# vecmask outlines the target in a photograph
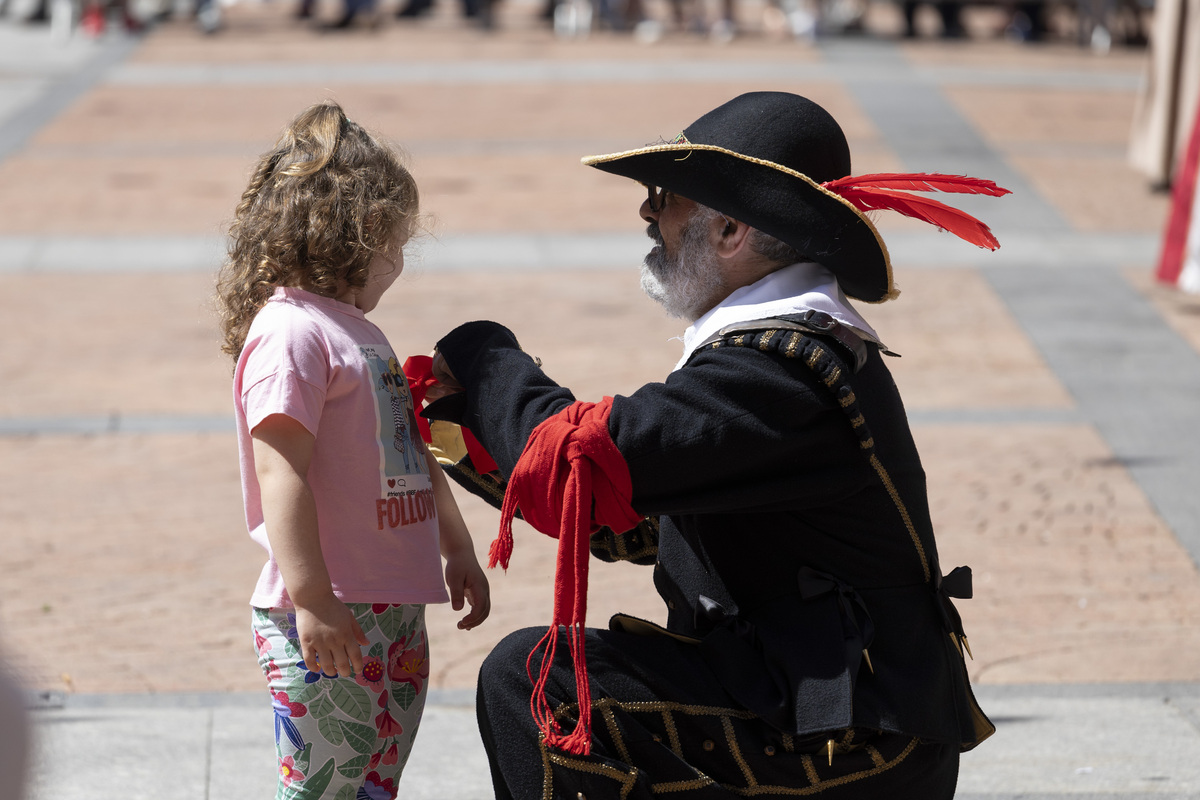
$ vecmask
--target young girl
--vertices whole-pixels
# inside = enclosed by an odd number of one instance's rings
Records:
[[[351,121],[337,104],[324,103],[302,112],[261,161],[235,213],[228,261],[217,283],[227,353],[235,359],[234,389],[245,512],[251,536],[269,555],[251,599],[255,647],[273,699],[279,771],[277,798],[393,798],[423,710],[428,669],[424,604],[451,601],[455,610],[471,605],[457,627],[470,630],[489,613],[489,588],[445,477],[419,438],[410,390],[383,333],[365,318],[403,270],[403,248],[417,225],[418,195],[414,180],[392,151]]]

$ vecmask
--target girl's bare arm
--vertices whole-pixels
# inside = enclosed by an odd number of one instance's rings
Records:
[[[256,475],[259,483],[268,540],[288,593],[296,609],[297,629],[305,665],[312,671],[322,670],[328,675],[349,675],[362,671],[363,659],[360,646],[369,643],[349,608],[334,595],[321,548],[315,502],[307,478],[316,438],[299,422],[285,415],[275,414],[266,418],[251,432]]]
[[[478,562],[471,537],[450,488],[449,483],[433,455],[426,450],[426,458],[430,472],[438,515],[441,554],[446,559],[445,572],[446,583],[451,595],[452,607],[456,610],[463,609],[464,597],[471,610],[458,623],[459,629],[468,630],[482,623],[490,613],[490,590],[486,576]]]

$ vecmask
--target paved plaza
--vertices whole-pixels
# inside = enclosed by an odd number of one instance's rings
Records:
[[[532,0],[502,0],[491,33],[466,24],[452,0],[441,0],[432,19],[325,33],[293,20],[291,5],[242,1],[212,37],[177,17],[142,35],[51,41],[47,28],[0,21],[0,371],[0,651],[28,695],[37,743],[29,800],[261,799],[273,791],[271,712],[249,638],[247,598],[263,561],[242,520],[227,360],[220,355],[210,296],[226,228],[254,161],[298,110],[327,97],[403,149],[420,187],[429,232],[409,256],[406,273],[372,315],[400,353],[423,353],[457,322],[487,317],[507,323],[554,377],[591,401],[664,377],[679,356],[681,326],[640,295],[635,271],[646,248],[638,185],[580,166],[579,158],[671,138],[703,112],[746,90],[787,89],[819,101],[843,124],[858,172],[937,171],[992,178],[1015,194],[953,202],[989,222],[1003,246],[992,254],[908,220],[880,216],[902,294],[896,302],[860,308],[898,358],[891,362],[923,454],[943,564],[973,566],[976,598],[959,604],[973,649],[972,680],[1000,732],[963,759],[959,796],[971,800],[1162,800],[1200,796],[1200,301],[1155,284],[1152,274],[1169,200],[1126,165],[1125,150],[1147,51],[1119,47],[1102,56],[1061,39],[1032,47],[1005,40],[985,9],[971,15],[972,40],[900,39],[897,9],[872,4],[867,34],[797,42],[773,27],[769,5],[745,0],[741,35],[725,45],[671,30],[653,45],[607,30],[574,40],[553,37]],[[493,616],[478,630],[460,632],[448,607],[430,608],[431,702],[400,797],[481,800],[491,792],[471,706],[479,661],[507,631],[549,620],[555,543],[521,526],[509,572],[492,574]],[[596,563],[588,603],[593,626],[618,610],[662,620],[646,569]],[[497,513],[464,493],[459,499],[481,555],[495,533]]]

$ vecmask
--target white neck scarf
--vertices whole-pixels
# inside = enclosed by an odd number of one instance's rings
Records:
[[[850,305],[832,273],[816,262],[799,262],[771,273],[753,284],[739,288],[690,326],[683,335],[684,353],[674,370],[680,369],[696,348],[723,328],[737,323],[801,313],[809,309],[826,313],[865,339],[878,343],[877,334]]]

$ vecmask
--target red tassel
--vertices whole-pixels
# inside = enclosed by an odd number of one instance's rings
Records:
[[[555,577],[553,617],[550,628],[526,661],[532,687],[531,712],[549,745],[580,756],[591,751],[591,701],[584,650],[589,557],[589,533],[604,525],[622,533],[636,526],[640,518],[630,504],[632,489],[628,468],[608,433],[607,421],[613,399],[607,396],[600,404],[576,403],[547,419],[534,430],[510,478],[501,512],[501,530],[490,551],[491,563],[506,563],[512,546],[511,522],[518,508],[532,527],[559,540]],[[575,676],[578,701],[578,721],[573,731],[564,734],[545,695],[561,628],[567,632]],[[534,677],[534,659],[540,652],[541,662]]]
[[[896,190],[903,189],[914,191],[939,191],[951,193],[980,194],[997,197],[1012,193],[991,181],[963,176],[915,173],[879,173],[860,176],[850,176],[823,183],[823,187],[843,197],[861,211],[891,210],[932,224],[980,247],[995,250],[1000,244],[986,224],[971,215],[935,200]]]
[[[554,712],[545,697],[545,688],[554,660],[560,629],[558,625],[551,626],[527,659],[527,672],[534,685],[531,701],[531,712],[539,728],[543,732],[547,745],[576,755],[586,755],[590,752],[591,736],[591,696],[588,682],[584,641],[584,625],[577,624],[563,628],[567,633],[576,681],[578,705],[578,717],[575,728],[569,733],[564,734]],[[534,658],[544,647],[537,677],[533,677],[532,663]]]
[[[507,530],[502,529],[489,546],[489,555],[488,568],[492,569],[499,565],[506,571],[513,551],[513,537],[510,526]]]

